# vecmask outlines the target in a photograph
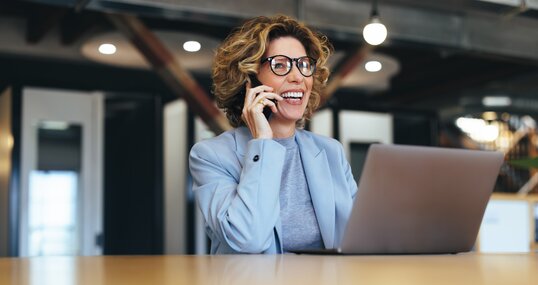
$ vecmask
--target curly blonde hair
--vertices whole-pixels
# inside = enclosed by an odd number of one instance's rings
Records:
[[[283,15],[278,15],[271,17],[260,16],[248,20],[240,27],[234,30],[224,41],[217,50],[212,70],[213,85],[212,90],[216,98],[217,105],[224,110],[231,125],[237,127],[245,124],[241,118],[244,101],[245,82],[250,81],[249,75],[257,75],[261,59],[271,41],[280,37],[291,36],[301,42],[306,51],[307,55],[317,60],[315,72],[313,76],[313,85],[309,101],[302,119],[296,125],[302,126],[305,120],[310,118],[319,105],[321,92],[326,83],[330,73],[326,65],[327,60],[333,49],[326,36],[313,31],[304,24],[290,17]]]

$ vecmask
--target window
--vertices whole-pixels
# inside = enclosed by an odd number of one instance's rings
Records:
[[[77,255],[77,231],[76,226],[77,214],[77,192],[78,176],[76,172],[72,171],[32,171],[30,176],[29,199],[29,256],[57,255]]]

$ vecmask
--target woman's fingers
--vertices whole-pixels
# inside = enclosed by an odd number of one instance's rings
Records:
[[[285,100],[281,96],[275,93],[269,92],[260,92],[252,99],[253,103],[256,103],[263,99],[267,99],[275,101],[280,101]]]
[[[250,112],[258,113],[262,112],[264,105],[273,106],[275,107],[270,109],[275,110],[276,106],[275,101],[280,101],[285,100],[281,96],[275,93],[269,92],[261,92],[253,96],[248,96],[253,94],[248,94],[246,98],[243,109],[243,113]],[[268,104],[267,102],[271,102],[273,104]],[[253,87],[252,91],[256,91]]]
[[[277,101],[279,101],[283,100],[282,97],[274,93],[262,93],[256,97],[255,98],[250,106],[245,106],[244,112],[245,111],[253,113],[251,114],[259,113],[263,113],[263,110],[266,106],[271,108],[272,111],[276,113],[277,111],[277,106],[276,108]]]
[[[268,86],[262,85],[251,88],[250,87],[250,83],[247,83],[246,90],[245,103],[250,105],[258,95],[264,92],[272,92],[273,90],[273,88]]]
[[[246,91],[244,104],[242,112],[242,118],[243,120],[250,130],[254,138],[272,138],[272,130],[266,117],[264,116],[263,111],[265,107],[269,107],[273,113],[279,112],[275,102],[284,100],[281,96],[273,92],[273,88],[268,86],[262,85],[251,88],[250,82],[246,84]]]
[[[262,99],[266,97],[269,92],[271,92],[273,88],[263,85],[258,86],[253,88],[250,88],[250,83],[247,82],[245,99],[243,109],[243,113],[245,116],[247,112],[252,112],[258,109],[254,106]],[[264,94],[266,95],[261,97],[260,96]],[[273,96],[269,95],[271,98],[275,96]]]
[[[262,99],[264,100],[263,103],[264,106],[262,107],[269,107],[272,111],[273,113],[277,113],[278,111],[276,104],[274,101],[267,99]]]

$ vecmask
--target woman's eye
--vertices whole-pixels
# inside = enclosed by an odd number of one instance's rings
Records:
[[[274,66],[274,68],[279,69],[285,69],[286,67],[287,66],[283,63],[275,63]]]

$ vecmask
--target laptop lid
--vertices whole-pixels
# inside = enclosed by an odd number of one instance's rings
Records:
[[[483,215],[503,160],[503,154],[499,152],[465,150],[430,147],[374,144],[369,149],[359,184],[359,188],[352,211],[340,248],[342,253],[353,254],[409,254],[432,253],[457,253],[471,250],[475,242]]]

